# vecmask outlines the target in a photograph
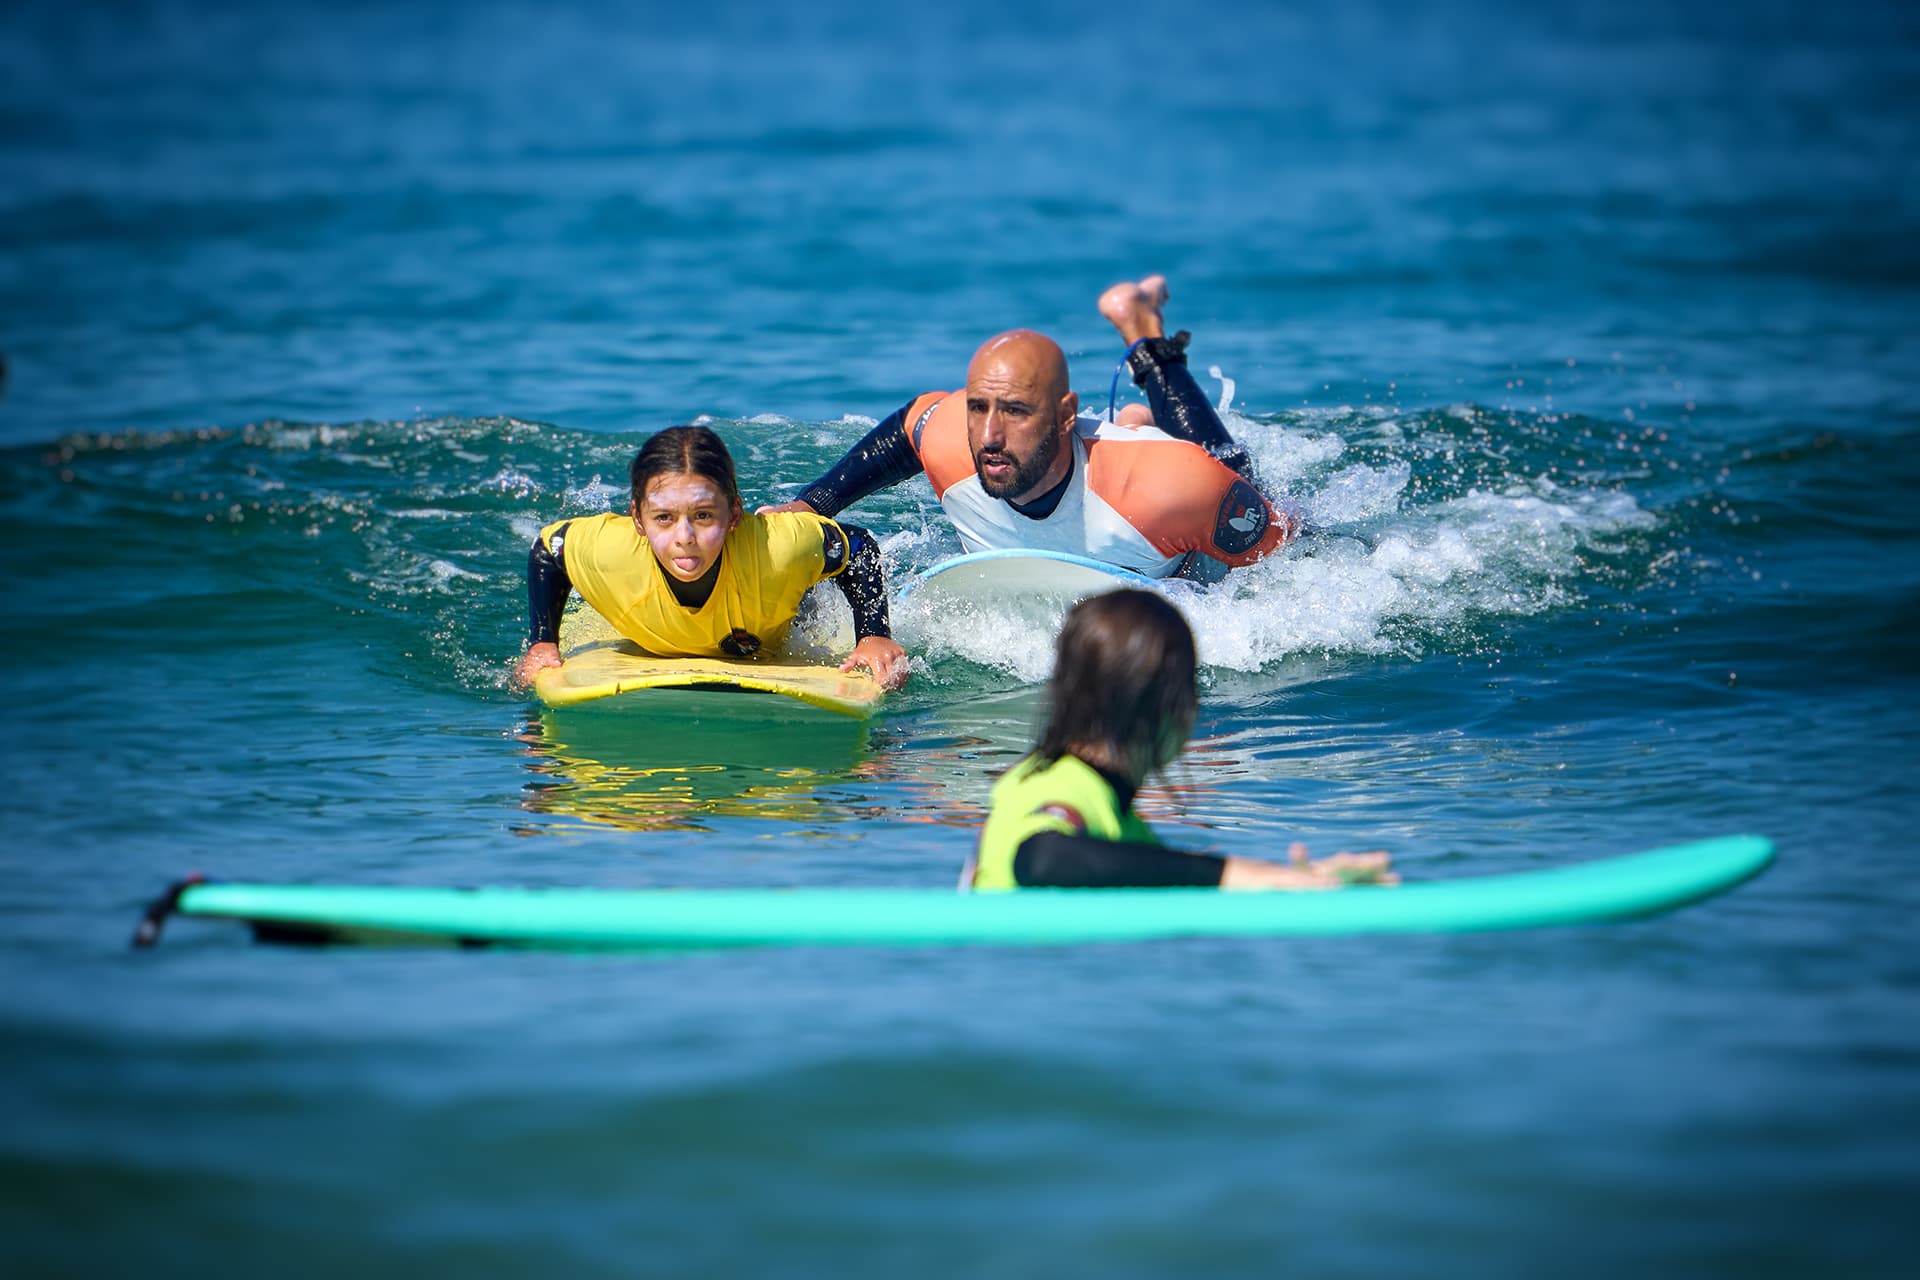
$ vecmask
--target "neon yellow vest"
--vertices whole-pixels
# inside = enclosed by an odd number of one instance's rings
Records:
[[[724,540],[717,580],[704,606],[690,610],[676,600],[652,548],[629,515],[612,513],[550,524],[540,534],[550,552],[554,533],[566,528],[561,555],[567,575],[583,600],[607,619],[618,632],[653,655],[667,657],[741,656],[741,635],[754,639],[747,651],[777,651],[805,593],[828,576],[824,561],[824,529],[834,522],[812,514],[791,512],[745,516]]]
[[[1112,786],[1095,770],[1075,756],[1067,755],[1042,768],[1032,755],[1019,763],[993,786],[991,812],[982,830],[976,852],[973,888],[981,890],[1017,889],[1013,864],[1020,844],[1035,834],[1051,831],[1122,842],[1159,844],[1151,828],[1129,809],[1122,811]]]

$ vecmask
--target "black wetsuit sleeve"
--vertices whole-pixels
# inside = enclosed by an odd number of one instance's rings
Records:
[[[833,579],[847,599],[853,615],[856,641],[871,636],[890,637],[890,623],[883,565],[877,544],[865,529],[851,525],[839,525],[848,542],[846,566]],[[837,552],[831,545],[827,552],[829,568]],[[834,536],[829,526],[828,537]]]
[[[1126,360],[1134,383],[1146,393],[1155,426],[1170,435],[1199,445],[1244,478],[1253,481],[1251,457],[1231,436],[1210,401],[1201,390],[1187,366],[1184,331],[1171,339],[1146,339],[1136,346]]]
[[[830,517],[868,495],[911,478],[922,471],[920,460],[905,432],[906,414],[914,402],[910,401],[875,427],[829,470],[797,496],[820,514]]]
[[[554,536],[554,542],[560,546],[560,554],[554,554],[543,539],[536,536],[529,554],[527,575],[530,623],[529,644],[558,643],[560,619],[572,587],[564,566],[564,538],[566,530],[564,525]]]
[[[1225,860],[1216,856],[1183,852],[1154,844],[1112,841],[1045,830],[1027,838],[1016,850],[1013,868],[1016,882],[1023,887],[1092,888],[1171,887],[1218,887],[1224,872]]]

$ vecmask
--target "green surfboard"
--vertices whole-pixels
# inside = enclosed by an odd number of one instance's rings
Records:
[[[783,945],[824,946],[1029,945],[1135,941],[1180,937],[1315,936],[1517,929],[1636,918],[1666,911],[1729,889],[1763,870],[1774,856],[1771,842],[1756,836],[1730,836],[1540,870],[1488,876],[1302,893],[1227,893],[1209,889],[1043,890],[971,894],[925,889],[668,890],[370,887],[189,882],[176,886],[148,911],[134,942],[149,946],[169,913],[244,922],[261,941],[615,950],[682,949]]]

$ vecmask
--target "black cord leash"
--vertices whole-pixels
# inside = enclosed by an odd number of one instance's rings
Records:
[[[131,940],[133,949],[150,949],[158,942],[166,919],[178,911],[180,897],[189,888],[207,882],[207,877],[199,873],[193,873],[170,886],[164,893],[150,903],[141,917]]]

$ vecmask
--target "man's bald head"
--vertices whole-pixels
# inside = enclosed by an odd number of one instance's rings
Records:
[[[991,368],[998,371],[1000,379],[1029,388],[1049,401],[1059,401],[1070,389],[1067,359],[1058,344],[1044,334],[1028,329],[1014,329],[995,335],[980,346],[969,365],[967,379],[970,388]]]

